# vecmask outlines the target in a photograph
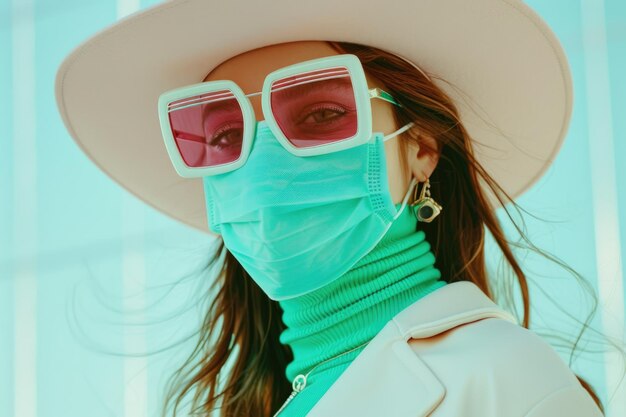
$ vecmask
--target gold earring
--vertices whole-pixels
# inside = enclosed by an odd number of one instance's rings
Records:
[[[416,199],[418,186],[415,187],[414,192],[414,202],[410,204],[411,207],[415,207],[414,212],[419,222],[420,221],[430,223],[434,218],[438,216],[443,207],[430,197],[430,187],[429,178],[427,178],[422,187],[419,199]]]

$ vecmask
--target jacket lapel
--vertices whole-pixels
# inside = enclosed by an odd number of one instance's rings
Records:
[[[426,417],[442,402],[446,392],[444,385],[407,343],[411,338],[428,338],[462,324],[490,317],[497,317],[516,322],[515,318],[492,301],[473,282],[459,281],[442,287],[413,303],[393,317],[359,354],[309,412],[306,417],[328,417],[332,416],[351,417]]]

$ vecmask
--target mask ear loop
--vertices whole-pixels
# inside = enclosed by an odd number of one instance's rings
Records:
[[[397,219],[404,210],[407,205],[409,198],[411,195],[417,183],[417,179],[413,176],[412,178],[407,191],[403,199],[401,207],[398,211],[394,216],[393,219]]]
[[[409,187],[404,197],[400,210],[394,215],[393,220],[397,219],[404,210],[407,204],[409,198],[417,182],[415,177],[412,177]],[[396,136],[412,127],[415,124],[412,122],[410,122],[390,134],[384,136],[383,141],[386,141]]]
[[[407,124],[393,132],[383,137],[383,141],[386,141],[402,133],[412,127],[415,124],[412,122],[407,123]]]

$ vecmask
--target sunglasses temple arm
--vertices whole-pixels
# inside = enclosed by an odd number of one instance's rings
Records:
[[[370,98],[378,98],[384,100],[400,107],[404,107],[399,103],[388,93],[381,89],[377,87],[375,88],[369,89],[369,94]]]

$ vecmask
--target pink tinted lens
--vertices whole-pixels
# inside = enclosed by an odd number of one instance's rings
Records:
[[[350,74],[347,68],[341,66],[300,73],[277,80],[272,83],[270,95],[270,101],[273,114],[276,121],[284,135],[295,147],[302,148],[328,144],[352,138],[357,133],[357,115],[354,91]]]
[[[243,114],[239,103],[231,91],[226,89],[188,97],[169,103],[169,119],[173,137],[184,162],[191,167],[206,167],[215,166],[232,162],[238,159],[241,154],[243,133]]]

